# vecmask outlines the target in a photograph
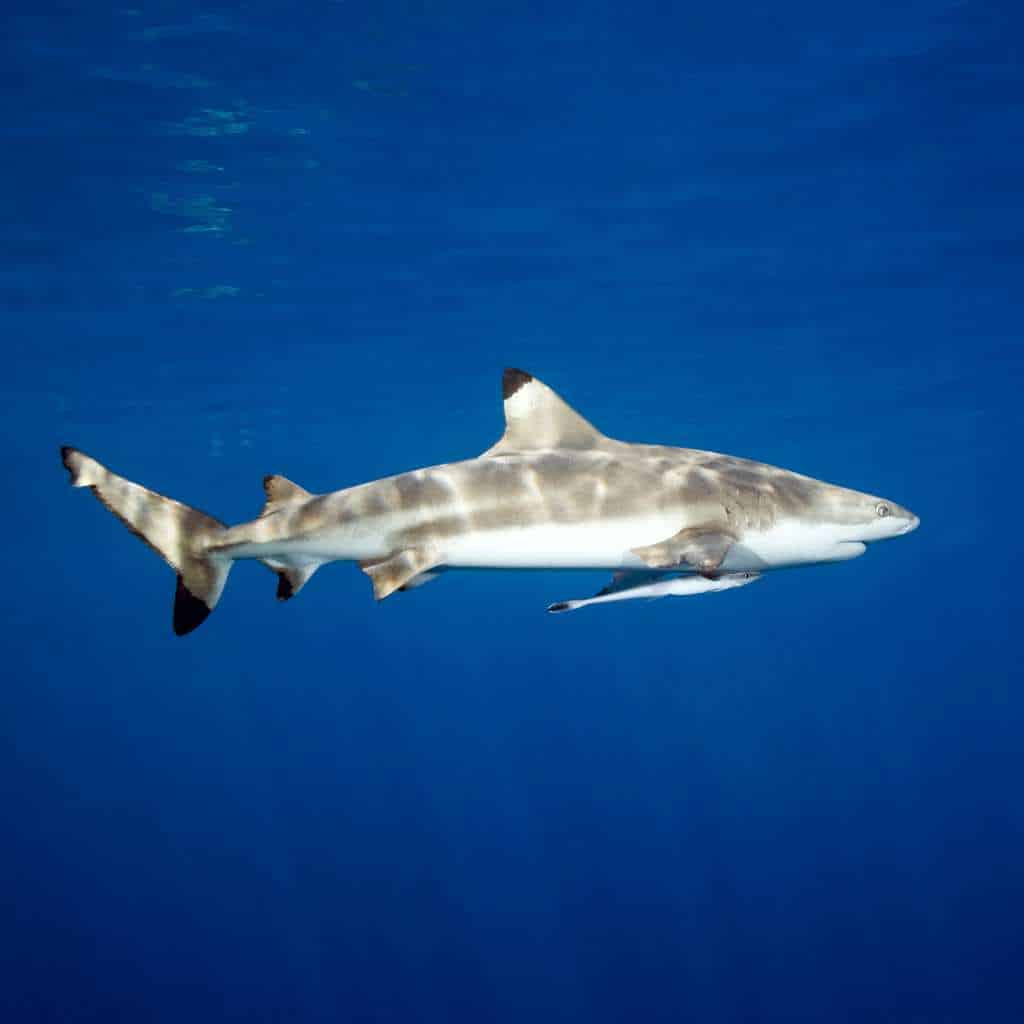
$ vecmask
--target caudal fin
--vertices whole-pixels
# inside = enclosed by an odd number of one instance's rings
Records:
[[[208,551],[225,529],[225,525],[197,510],[116,475],[94,459],[71,447],[62,447],[63,466],[69,471],[73,487],[89,487],[99,500],[138,537],[160,555],[178,575],[173,616],[173,630],[178,635],[185,635],[202,624],[216,605],[222,592],[231,564],[227,557]]]

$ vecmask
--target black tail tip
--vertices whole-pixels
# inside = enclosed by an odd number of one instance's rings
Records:
[[[193,595],[185,586],[181,575],[178,575],[173,614],[173,630],[176,635],[181,636],[188,634],[200,626],[210,614],[211,610],[203,601]]]
[[[548,613],[557,613],[569,610],[570,606],[567,602],[557,602],[548,606]]]

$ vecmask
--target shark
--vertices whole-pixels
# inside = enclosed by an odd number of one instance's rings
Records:
[[[906,534],[918,527],[918,517],[895,502],[752,460],[703,450],[619,441],[604,435],[542,381],[521,369],[506,369],[502,377],[505,429],[500,439],[478,457],[413,470],[324,494],[314,494],[279,474],[264,477],[265,504],[256,519],[233,526],[121,476],[74,447],[64,446],[60,455],[74,487],[85,488],[171,567],[177,579],[172,618],[173,633],[183,637],[203,623],[219,602],[232,564],[243,559],[260,561],[277,575],[277,599],[292,600],[320,567],[335,561],[353,561],[369,578],[377,601],[423,585],[445,573],[462,569],[596,569],[614,572],[612,584],[593,598],[555,603],[550,611],[563,611],[600,602],[713,592],[745,585],[773,570],[849,560],[863,554],[868,544]]]

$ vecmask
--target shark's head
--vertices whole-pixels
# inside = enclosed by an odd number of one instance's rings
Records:
[[[888,499],[843,488],[826,485],[825,491],[817,505],[816,512],[821,521],[828,524],[843,557],[855,557],[863,552],[866,544],[901,536],[917,528],[920,520],[910,510]]]
[[[783,471],[775,471],[771,479],[776,511],[775,519],[768,528],[748,533],[741,540],[746,560],[755,567],[772,567],[848,560],[864,554],[867,544],[909,533],[919,525],[919,519],[906,508],[890,500]]]

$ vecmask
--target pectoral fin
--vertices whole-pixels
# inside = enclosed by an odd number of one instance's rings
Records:
[[[718,572],[735,538],[717,527],[690,527],[665,540],[651,545],[631,549],[633,553],[653,569],[668,570],[688,566],[704,576],[711,578]]]
[[[372,579],[375,599],[381,600],[410,583],[416,577],[437,566],[441,561],[430,548],[409,548],[396,552],[383,560],[359,562],[360,568]]]

